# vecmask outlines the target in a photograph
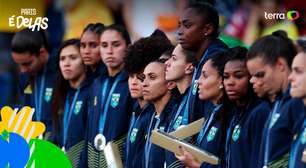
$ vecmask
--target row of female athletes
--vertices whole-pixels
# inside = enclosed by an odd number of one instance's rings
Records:
[[[19,87],[21,104],[35,107],[35,119],[46,124],[47,131],[44,137],[59,146],[65,151],[74,167],[107,167],[106,157],[103,151],[107,143],[111,141],[119,146],[124,167],[232,167],[236,168],[257,167],[306,167],[302,159],[306,138],[306,123],[305,116],[306,94],[306,54],[305,41],[301,40],[296,45],[289,39],[284,31],[277,31],[270,35],[258,38],[248,51],[245,47],[228,48],[218,37],[219,20],[217,11],[213,6],[206,4],[198,5],[190,4],[179,19],[178,36],[178,44],[174,47],[162,31],[156,30],[151,36],[139,39],[132,44],[128,33],[125,28],[119,25],[104,26],[102,23],[90,24],[84,29],[80,39],[71,39],[63,42],[56,56],[51,56],[44,32],[25,29],[15,34],[12,43],[12,57],[21,69]],[[218,157],[220,161],[218,165],[212,165],[208,163],[201,163],[183,147],[178,148],[180,152],[175,154],[151,143],[151,130],[158,129],[165,132],[171,132],[202,117],[205,121],[198,135],[187,139],[191,143]]]

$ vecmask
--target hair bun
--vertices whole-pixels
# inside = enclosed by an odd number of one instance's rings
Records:
[[[166,34],[162,31],[159,29],[155,29],[155,31],[149,36],[152,37],[160,37],[167,38]]]
[[[278,30],[272,33],[273,36],[278,37],[282,39],[286,39],[284,40],[288,39],[288,35],[286,31],[280,30]]]
[[[302,50],[302,51],[306,53],[306,37],[303,37],[297,40],[298,47],[299,46]]]

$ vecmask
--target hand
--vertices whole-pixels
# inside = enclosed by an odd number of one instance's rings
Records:
[[[179,154],[175,154],[176,158],[180,160],[184,166],[188,167],[189,168],[199,168],[201,165],[192,154],[187,151],[184,147],[179,146]]]

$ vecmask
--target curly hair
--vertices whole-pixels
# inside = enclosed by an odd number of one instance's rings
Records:
[[[173,46],[170,41],[164,34],[156,33],[161,31],[157,30],[152,35],[148,37],[142,38],[137,41],[132,45],[128,47],[127,51],[126,56],[124,59],[125,69],[130,74],[142,72],[146,66],[148,64],[153,61],[158,59],[164,52],[172,48],[173,48]]]

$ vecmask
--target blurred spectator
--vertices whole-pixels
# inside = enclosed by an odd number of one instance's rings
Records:
[[[245,43],[250,45],[255,40],[259,37],[270,34],[277,30],[283,30],[287,32],[290,38],[295,39],[298,37],[298,31],[296,26],[293,22],[286,19],[281,19],[275,18],[271,19],[267,18],[267,14],[282,13],[286,13],[284,6],[279,0],[270,0],[266,1],[262,0],[257,1],[253,0],[242,3],[241,7],[236,11],[229,23],[225,29],[225,34],[230,35],[242,40]]]
[[[305,15],[306,9],[306,5],[305,1],[297,0],[284,0],[284,4],[286,7],[286,9],[291,10],[293,9],[299,11],[300,15],[299,19],[298,19],[294,21],[297,26],[297,27],[299,31],[299,35],[301,36],[305,36],[306,34],[306,13]]]
[[[175,33],[177,26],[178,21],[178,17],[183,8],[186,6],[187,1],[185,0],[154,0],[125,0],[123,10],[125,22],[128,30],[130,32],[131,36],[134,41],[141,37],[145,37],[150,35],[156,28],[158,28],[165,32],[171,41],[175,41]]]
[[[65,31],[65,22],[64,18],[65,13],[63,9],[63,2],[62,4],[60,0],[47,0],[46,16],[48,19],[48,28],[46,29],[48,36],[47,35],[48,39],[49,48],[51,49],[50,54],[51,57],[56,57],[58,48],[59,48],[63,39]]]
[[[16,104],[17,77],[16,74],[17,69],[14,65],[12,60],[10,56],[11,51],[10,46],[11,40],[13,36],[13,33],[10,33],[0,32],[0,64],[1,62],[0,69],[0,88],[1,92],[0,103],[0,108],[1,108],[6,105]]]
[[[105,25],[109,25],[113,23],[113,19],[109,9],[106,5],[106,4],[105,0],[89,0],[91,1],[83,0],[67,0],[65,5],[64,3],[64,5],[66,9],[66,33],[65,37],[66,39],[73,38],[79,38],[82,33],[84,27],[89,23],[95,23],[100,22],[104,24]]]
[[[215,1],[214,5],[220,14],[221,15],[224,17],[224,21],[225,21],[229,20],[232,16],[233,14],[236,10],[239,4],[239,0],[215,0]]]
[[[114,21],[114,23],[119,24],[125,26],[125,24],[123,14],[123,4],[124,6],[123,1],[125,0],[106,0],[106,4],[110,11],[111,11]]]

